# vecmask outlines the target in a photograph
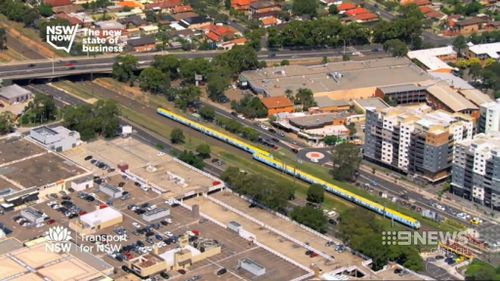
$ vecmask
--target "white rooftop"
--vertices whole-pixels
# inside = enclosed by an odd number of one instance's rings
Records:
[[[117,211],[117,210],[110,207],[104,207],[106,208],[99,209],[95,211],[88,213],[84,215],[80,216],[80,221],[85,224],[91,227],[94,227],[104,222],[106,222],[117,218],[121,218],[122,216],[121,212]]]
[[[421,50],[409,51],[406,55],[411,59],[415,59],[423,64],[431,71],[442,69],[454,69],[450,66],[437,57],[441,56],[456,55],[456,52],[454,51],[452,46],[448,46],[444,47],[425,49]]]
[[[495,42],[497,43],[480,44],[474,45],[469,47],[469,51],[470,51],[477,55],[483,54],[487,54],[490,58],[496,59],[500,58],[499,52],[500,54],[500,42]]]

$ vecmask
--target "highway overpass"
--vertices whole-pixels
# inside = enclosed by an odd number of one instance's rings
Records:
[[[43,59],[8,63],[0,65],[0,79],[10,79],[14,80],[33,79],[54,78],[81,74],[102,73],[110,73],[117,54],[107,55],[84,57],[69,57],[50,59]],[[335,49],[299,50],[266,51],[262,51],[258,53],[259,60],[281,60],[286,59],[291,60],[296,59],[341,56],[344,52],[343,48]],[[155,55],[165,54],[173,54],[181,58],[212,58],[224,52],[219,50],[213,51],[205,51],[183,52],[182,51],[145,53],[131,54],[138,58],[139,62],[139,68],[144,68],[150,65]],[[362,45],[364,46],[350,47],[346,48],[345,52],[349,55],[356,51],[359,56],[374,57],[384,57],[388,55],[378,50],[382,48],[378,45]]]

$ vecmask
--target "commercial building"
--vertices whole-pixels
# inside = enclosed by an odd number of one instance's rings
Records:
[[[315,97],[315,100],[317,105],[316,106],[320,111],[325,112],[330,112],[345,111],[349,110],[351,106],[347,101],[343,100],[336,100],[331,98],[327,96],[323,96],[319,97]]]
[[[427,87],[427,103],[434,109],[442,109],[454,113],[456,112],[465,114],[470,115],[477,120],[479,117],[479,108],[465,97],[461,95],[455,90],[443,82],[439,82],[431,86]]]
[[[266,273],[266,269],[265,267],[250,259],[246,258],[239,260],[239,267],[251,273],[255,276],[257,277],[265,274]]]
[[[293,65],[272,67],[242,72],[239,77],[240,85],[248,86],[256,93],[267,97],[284,96],[287,90],[295,93],[301,88],[309,88],[314,94],[315,98],[326,96],[335,100],[350,100],[371,97],[375,96],[377,87],[381,87],[417,83],[429,80],[429,75],[405,58],[384,58],[375,60],[336,62],[313,66]]]
[[[293,103],[287,97],[283,96],[278,96],[276,97],[262,98],[261,101],[267,109],[268,111],[268,116],[270,116],[274,115],[278,113],[286,112],[290,113],[294,111]]]
[[[30,99],[33,95],[30,91],[15,84],[12,85],[3,87],[0,88],[0,99],[10,104],[12,104],[24,102]]]
[[[478,134],[471,140],[467,140],[456,143],[453,160],[452,177],[451,189],[454,194],[484,205],[496,210],[500,210],[500,132],[493,132],[488,134]]]
[[[498,60],[500,57],[499,52],[500,54],[500,42],[495,42],[497,43],[479,44],[470,46],[467,51],[467,55],[471,58],[478,58],[482,60],[487,59],[493,59]]]
[[[150,222],[168,217],[169,215],[170,217],[170,210],[165,208],[156,208],[152,210],[146,212],[141,215],[142,219],[148,222]]]
[[[44,218],[43,213],[33,208],[29,207],[22,210],[21,209],[20,215],[24,217],[34,224],[42,223],[44,220]]]
[[[289,121],[290,124],[300,129],[313,129],[322,128],[326,126],[333,125],[343,125],[346,123],[346,119],[349,115],[348,113],[343,112],[339,113],[327,113],[310,115],[306,115],[298,117],[290,118]]]
[[[424,67],[431,72],[452,72],[454,68],[447,64],[447,62],[452,62],[456,61],[457,57],[457,53],[454,51],[452,46],[447,46],[445,47],[434,48],[411,51],[407,53],[408,58],[414,61],[418,64]]]
[[[472,138],[473,128],[472,118],[462,114],[453,114],[440,110],[434,111],[427,105],[388,108],[380,110],[367,110],[366,117],[364,157],[368,160],[399,171],[420,177],[430,182],[436,182],[447,178],[450,170],[455,142]]]
[[[422,103],[426,103],[427,99],[427,93],[426,88],[427,87],[413,84],[406,84],[404,85],[381,87],[377,89],[377,96],[386,97],[393,102],[398,105],[402,105]]]
[[[179,237],[178,247],[167,251],[161,254],[158,254],[158,250],[155,246],[152,253],[132,259],[128,261],[129,267],[143,278],[156,274],[162,271],[175,271],[181,269],[187,269],[195,263],[199,262],[218,254],[221,253],[221,246],[216,240],[208,239],[200,237],[192,242],[189,242],[188,234],[186,234]]]
[[[496,99],[498,100],[487,103],[481,105],[480,110],[480,116],[478,124],[478,132],[483,133],[487,133],[496,131],[500,131],[500,99]]]
[[[80,135],[77,131],[73,131],[61,126],[53,128],[43,126],[30,130],[30,137],[43,145],[48,149],[58,152],[65,151],[75,147],[80,144]]]
[[[71,181],[70,186],[73,190],[78,191],[82,191],[89,188],[92,188],[94,184],[93,177],[90,175],[82,177],[78,178],[77,178]]]
[[[78,233],[82,235],[86,235],[94,233],[102,229],[108,228],[123,222],[123,216],[120,212],[116,210],[111,207],[105,207],[83,215],[78,218],[79,219],[70,220],[69,227]]]
[[[102,183],[99,187],[99,191],[100,191],[107,195],[111,198],[113,199],[120,198],[123,194],[123,190],[120,188],[119,188],[107,183]]]
[[[360,99],[358,99],[353,101],[353,106],[356,111],[366,113],[367,108],[370,108],[378,110],[386,108],[390,107],[389,106],[386,102],[381,99],[377,97],[374,98]]]

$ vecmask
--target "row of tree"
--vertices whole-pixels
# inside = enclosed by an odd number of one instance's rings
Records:
[[[98,136],[102,136],[108,138],[116,136],[119,132],[120,125],[119,120],[120,112],[116,102],[109,100],[100,100],[92,105],[88,104],[67,106],[63,109],[64,126],[72,130],[78,131],[81,135],[81,139],[85,141],[93,139]]]
[[[385,230],[380,221],[376,219],[374,214],[361,208],[355,208],[344,211],[340,215],[337,227],[339,238],[352,248],[372,258],[373,262],[372,266],[374,270],[378,270],[382,268],[386,265],[388,261],[394,261],[414,271],[420,271],[424,269],[424,264],[416,247],[412,246],[384,245],[381,233]]]
[[[243,125],[239,122],[233,119],[228,118],[221,116],[216,116],[215,119],[216,123],[221,127],[230,132],[238,135],[253,142],[257,141],[259,137],[259,133],[254,129]]]
[[[221,179],[230,187],[235,191],[241,194],[246,195],[256,202],[260,203],[273,210],[285,213],[288,205],[288,200],[294,199],[294,187],[287,185],[282,185],[258,175],[251,174],[240,171],[240,169],[236,167],[230,167],[221,175]]]
[[[231,101],[231,108],[237,112],[243,114],[247,118],[263,118],[268,116],[268,110],[264,105],[259,98],[253,95],[245,95],[239,102],[235,101]]]

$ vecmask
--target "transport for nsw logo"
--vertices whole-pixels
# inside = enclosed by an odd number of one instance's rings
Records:
[[[71,248],[71,243],[69,242],[71,239],[71,233],[66,227],[62,226],[55,226],[50,228],[45,234],[46,234],[48,241],[46,245],[46,250],[53,252],[69,252]]]
[[[69,53],[73,44],[78,28],[78,25],[68,26],[70,25],[65,25],[61,26],[46,26],[46,37],[47,43],[53,47],[58,50],[63,50]]]

